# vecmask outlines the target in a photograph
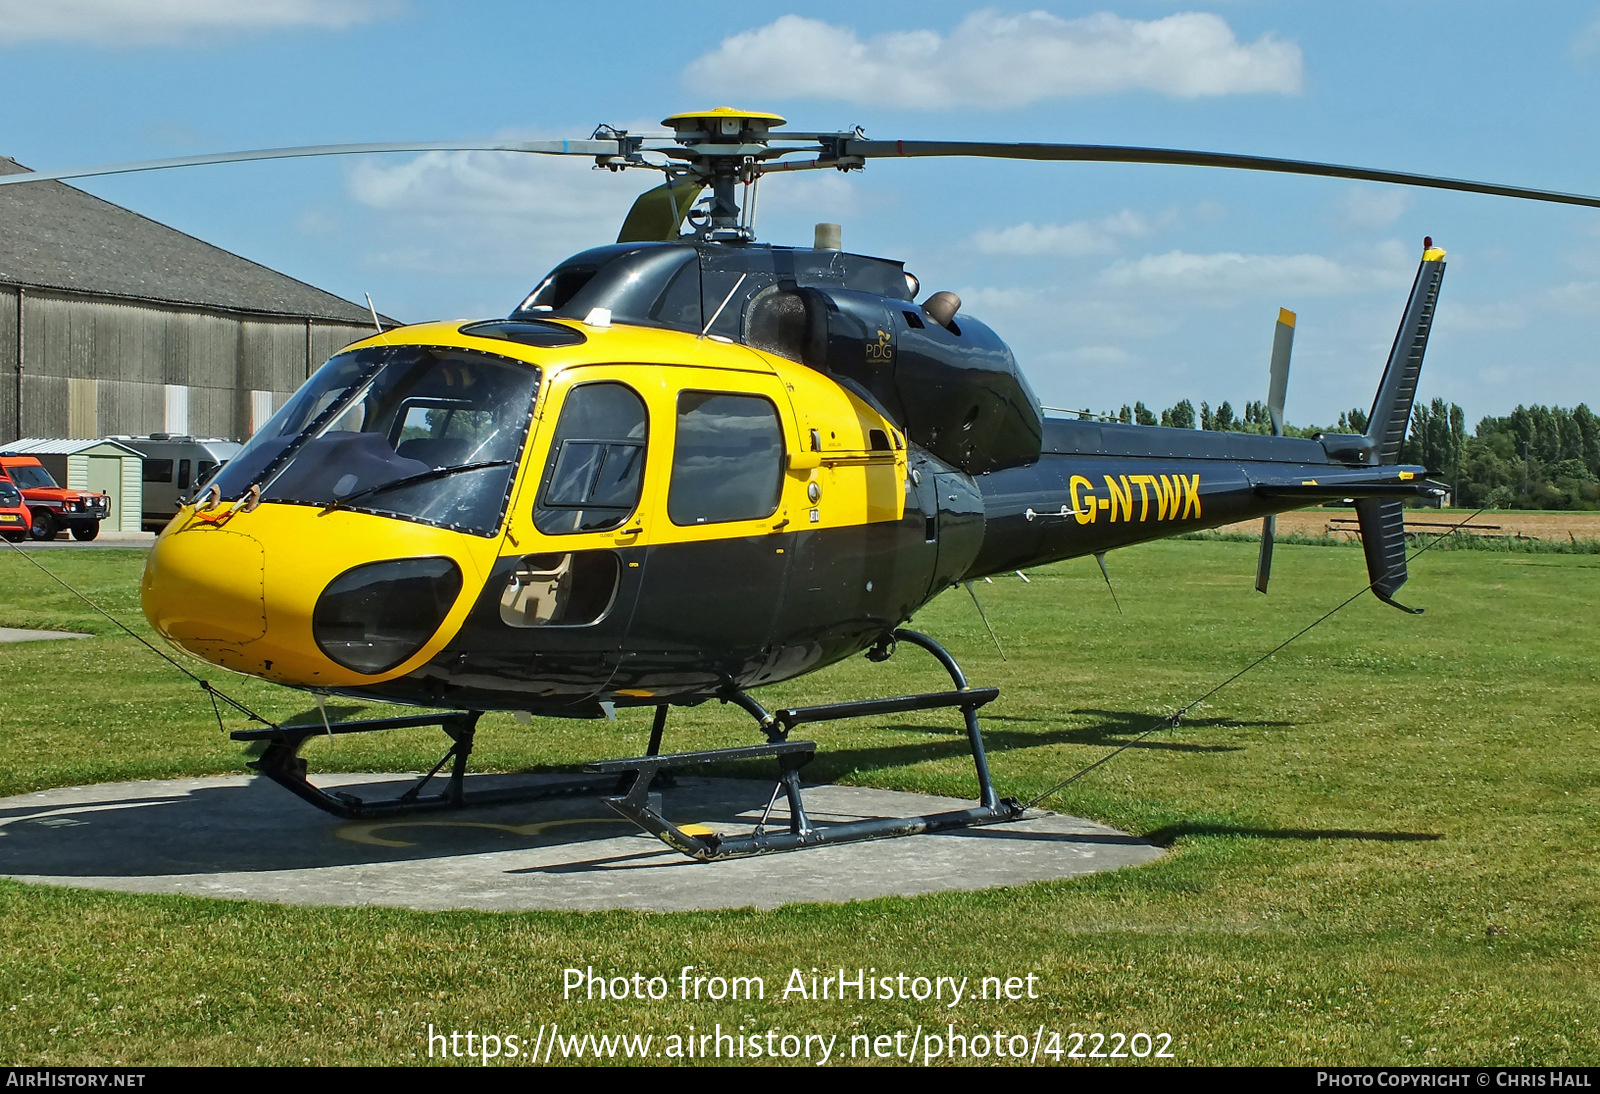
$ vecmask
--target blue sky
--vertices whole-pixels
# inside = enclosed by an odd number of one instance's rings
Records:
[[[40,169],[241,148],[348,141],[587,135],[598,122],[653,130],[667,113],[725,103],[779,112],[800,129],[864,127],[871,137],[1073,141],[1180,146],[1323,160],[1600,193],[1600,3],[1391,0],[1382,3],[1225,0],[1192,6],[1148,0],[983,7],[968,3],[745,5],[434,3],[406,0],[0,0],[0,58],[12,92],[0,107],[0,152]],[[1045,403],[1070,407],[1262,398],[1277,307],[1300,313],[1287,413],[1294,423],[1323,422],[1370,400],[1426,233],[1451,254],[1422,393],[1460,401],[1471,419],[1525,402],[1600,404],[1600,212],[1465,195],[1196,169],[926,161],[871,164],[864,173],[779,176],[763,184],[757,230],[771,242],[808,243],[814,220],[842,221],[848,249],[904,258],[928,290],[951,288],[1012,343]],[[593,172],[583,163],[469,153],[201,168],[84,183],[84,188],[269,265],[407,320],[504,313],[564,254],[611,239],[631,198],[654,178]]]

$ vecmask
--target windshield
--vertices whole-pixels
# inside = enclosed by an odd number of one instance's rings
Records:
[[[531,417],[540,371],[527,363],[476,351],[417,346],[373,347],[333,357],[211,480],[225,499],[235,499],[260,484],[263,500],[340,507],[401,517],[487,536],[498,529]]]
[[[22,489],[59,489],[58,485],[42,466],[34,465],[12,465],[6,468],[6,472],[15,485]]]
[[[8,482],[0,479],[0,508],[17,508],[23,504],[23,499],[19,491]]]

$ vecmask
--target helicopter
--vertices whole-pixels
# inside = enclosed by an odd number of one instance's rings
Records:
[[[667,179],[637,198],[615,241],[563,260],[506,317],[383,328],[335,355],[184,505],[150,550],[140,586],[143,612],[162,637],[208,663],[314,693],[420,706],[442,713],[242,730],[231,736],[265,746],[250,767],[339,817],[386,816],[571,793],[599,793],[620,814],[691,858],[707,861],[1016,820],[1025,808],[994,789],[977,714],[999,691],[971,685],[947,649],[905,624],[931,598],[963,582],[1244,520],[1264,520],[1256,588],[1268,589],[1276,513],[1328,501],[1354,501],[1372,593],[1390,605],[1407,579],[1403,508],[1408,499],[1437,504],[1446,489],[1399,459],[1444,273],[1446,252],[1426,240],[1364,433],[1285,437],[1282,414],[1295,316],[1281,312],[1271,361],[1270,435],[1208,432],[1047,417],[1007,344],[948,291],[927,294],[899,261],[844,252],[835,225],[820,225],[812,248],[758,243],[752,227],[756,188],[764,176],[802,169],[860,170],[872,158],[961,157],[1172,164],[1369,180],[1600,207],[1600,198],[1365,168],[1221,153],[1095,145],[868,140],[861,131],[777,134],[781,116],[723,107],[666,117],[667,135],[645,136],[602,126],[587,140],[346,145],[256,151],[0,177],[0,185],[202,164],[339,154],[468,149],[586,157],[607,170],[659,169]],[[962,712],[978,785],[976,806],[923,816],[815,824],[804,810],[799,773],[817,747],[790,734],[806,724],[939,708]],[[578,781],[468,792],[464,777],[481,713],[593,719],[630,706],[655,708],[645,755],[590,763]],[[367,799],[312,784],[299,749],[309,737],[433,725],[451,739],[440,763],[397,798]],[[648,790],[674,771],[720,761],[775,758],[780,774],[761,822],[743,836],[678,825],[663,816]],[[904,643],[932,654],[952,679],[948,691],[768,711],[749,693],[861,654],[883,662]],[[659,750],[670,710],[716,700],[748,711],[766,740],[755,745],[665,754]],[[766,827],[780,792],[788,802],[787,830]],[[447,765],[444,789],[426,792]]]

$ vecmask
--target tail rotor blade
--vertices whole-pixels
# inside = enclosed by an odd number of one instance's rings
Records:
[[[1283,433],[1283,414],[1296,319],[1295,313],[1281,307],[1274,338],[1270,367],[1270,377],[1268,403],[1273,435],[1280,437]]]
[[[1275,333],[1270,365],[1268,408],[1273,436],[1283,435],[1283,414],[1296,318],[1295,312],[1280,307]],[[1255,587],[1263,595],[1268,591],[1275,540],[1276,515],[1267,515],[1263,521]]]

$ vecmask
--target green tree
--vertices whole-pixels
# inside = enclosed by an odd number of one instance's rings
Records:
[[[1160,421],[1161,425],[1174,428],[1194,429],[1196,424],[1196,414],[1193,404],[1185,398],[1172,407],[1161,412]]]

